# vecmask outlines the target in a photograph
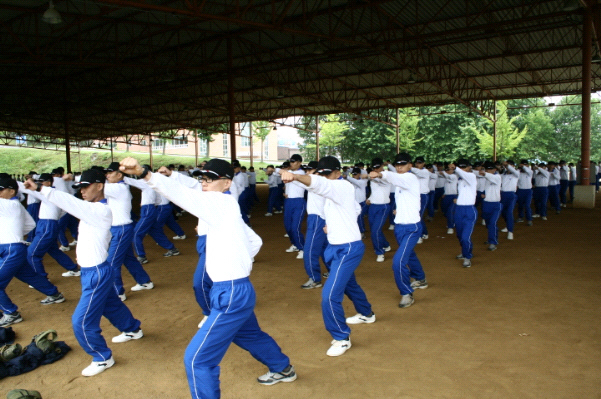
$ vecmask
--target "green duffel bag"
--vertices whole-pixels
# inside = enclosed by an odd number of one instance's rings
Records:
[[[42,399],[40,392],[34,390],[16,389],[15,389],[10,391],[7,395],[7,399]]]

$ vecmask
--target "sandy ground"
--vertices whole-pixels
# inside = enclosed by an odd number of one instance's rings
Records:
[[[326,357],[331,338],[324,328],[320,308],[320,289],[302,290],[299,286],[307,280],[301,261],[284,251],[291,243],[285,238],[281,214],[264,218],[266,187],[258,187],[262,202],[255,208],[250,222],[264,241],[251,277],[257,292],[256,314],[263,329],[273,336],[293,362],[299,376],[297,382],[266,387],[255,381],[267,369],[238,347],[231,346],[221,364],[222,398],[601,398],[601,303],[600,242],[601,210],[566,209],[560,215],[550,214],[547,222],[536,219],[534,227],[516,224],[514,241],[508,241],[502,233],[498,250],[490,253],[482,242],[486,240],[486,228],[478,224],[473,235],[475,257],[471,269],[463,269],[454,256],[460,252],[457,238],[447,235],[440,213],[428,225],[431,237],[416,249],[431,286],[415,293],[415,304],[406,310],[397,307],[400,297],[393,281],[390,252],[385,263],[376,263],[370,240],[366,240],[366,253],[356,275],[377,315],[377,323],[353,327],[351,350],[339,358]],[[46,261],[46,271],[68,300],[62,304],[41,306],[43,295],[14,280],[6,290],[21,311],[24,321],[13,326],[19,342],[25,345],[37,333],[52,327],[74,349],[62,360],[25,374],[0,380],[0,396],[14,388],[39,389],[45,399],[72,398],[188,398],[189,392],[182,360],[186,346],[195,332],[201,315],[190,284],[197,261],[194,234],[195,219],[187,213],[179,220],[190,238],[176,244],[183,255],[163,259],[161,250],[149,237],[145,240],[150,263],[145,266],[157,287],[151,291],[127,292],[127,304],[142,324],[144,339],[111,345],[117,365],[96,377],[85,378],[79,373],[92,360],[78,345],[71,329],[71,317],[80,292],[79,278],[61,278],[62,269],[49,257]],[[106,340],[119,333],[106,320],[101,321]],[[356,313],[348,299],[344,303],[348,317]],[[125,270],[124,279],[127,289],[135,284]],[[391,230],[384,232],[396,250]]]

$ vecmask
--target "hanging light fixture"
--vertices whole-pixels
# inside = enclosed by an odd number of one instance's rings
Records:
[[[324,54],[326,50],[325,51],[325,47],[322,44],[320,39],[318,39],[313,48],[312,53],[312,54],[319,55]]]
[[[278,94],[277,93],[276,98],[280,99],[285,97],[283,89],[279,89]]]
[[[412,84],[416,83],[416,80],[414,76],[412,75],[414,74],[410,74],[407,80],[407,83]]]
[[[49,24],[58,24],[62,22],[62,19],[60,14],[54,7],[53,1],[51,0],[49,2],[49,7],[44,13],[42,17],[43,21]]]

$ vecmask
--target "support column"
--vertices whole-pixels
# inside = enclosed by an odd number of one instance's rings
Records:
[[[400,153],[400,123],[399,118],[400,114],[399,112],[399,108],[397,108],[396,111],[396,152],[397,154]]]
[[[194,129],[195,143],[195,165],[193,166],[197,167],[198,165],[198,129]]]
[[[493,103],[493,162],[496,162],[497,158],[497,143],[496,145],[497,139],[497,113],[496,100],[494,100]]]
[[[152,135],[150,134],[148,135],[149,141],[148,139],[149,151],[149,161],[151,169],[154,170],[153,163],[152,143]]]
[[[316,129],[315,133],[316,137],[316,159],[318,162],[320,158],[319,145],[319,115],[316,115]]]
[[[230,145],[230,152],[232,161],[236,159],[236,152],[235,129],[236,125],[235,118],[235,105],[234,96],[233,73],[233,66],[232,45],[231,38],[227,38],[227,48],[228,70],[228,101],[229,123]]]
[[[250,130],[249,128],[250,134],[250,166],[253,167],[253,160],[254,156],[253,149],[253,127],[252,122],[248,122],[250,123]]]
[[[111,136],[109,139],[110,150],[111,152],[111,162],[114,162],[114,158],[113,145],[113,139]]]
[[[584,17],[582,59],[583,59],[582,78],[582,112],[581,135],[581,185],[589,185],[591,173],[590,168],[590,138],[591,116],[591,72],[592,50],[592,10],[588,10],[583,13]]]
[[[67,105],[65,101],[64,108],[64,126],[65,140],[66,162],[66,169],[69,174],[71,172],[71,168],[70,145],[70,137],[68,115]]]
[[[575,208],[594,208],[595,204],[595,186],[589,184],[596,171],[590,171],[590,139],[591,117],[591,72],[592,50],[592,9],[589,4],[584,12],[582,56],[583,63],[582,70],[582,106],[581,139],[581,184],[574,187],[575,191],[575,198],[573,204]]]

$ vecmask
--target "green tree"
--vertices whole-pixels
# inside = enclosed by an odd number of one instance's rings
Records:
[[[498,158],[506,159],[514,156],[516,148],[526,135],[528,130],[527,126],[521,130],[513,124],[520,116],[509,117],[507,113],[507,101],[497,101],[496,140],[496,154]],[[494,125],[493,121],[485,118],[485,124],[488,129],[469,126],[466,129],[472,129],[476,135],[481,153],[487,157],[492,158],[495,147],[495,140],[493,135]]]
[[[267,121],[253,121],[251,127],[253,130],[253,135],[255,138],[260,140],[261,144],[261,162],[264,162],[264,139],[268,136],[272,129],[271,124]]]

